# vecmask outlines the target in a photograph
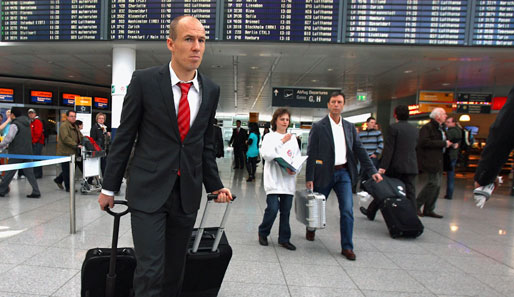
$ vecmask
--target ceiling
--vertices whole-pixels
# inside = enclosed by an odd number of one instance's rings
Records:
[[[314,44],[209,41],[200,70],[223,87],[218,112],[225,113],[247,114],[252,110],[268,116],[272,113],[271,102],[271,86],[293,86],[342,88],[347,98],[345,110],[354,110],[369,106],[379,100],[392,100],[416,95],[418,90],[459,90],[492,92],[496,95],[506,95],[513,84],[514,70],[513,48],[471,47],[450,47],[378,45]],[[164,42],[125,42],[99,41],[95,42],[42,42],[14,43],[0,42],[0,76],[43,79],[81,83],[109,87],[111,83],[112,46],[130,46],[136,49],[136,68],[140,69],[169,62],[170,54]],[[300,116],[321,116],[327,112],[322,109],[296,109]],[[368,102],[357,102],[355,96],[357,91],[368,92]],[[237,93],[233,84],[237,75]]]

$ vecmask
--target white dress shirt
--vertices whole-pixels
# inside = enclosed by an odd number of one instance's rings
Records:
[[[346,152],[346,144],[344,130],[342,124],[342,117],[340,117],[339,123],[335,123],[329,114],[329,117],[332,130],[334,145],[335,155],[335,159],[334,166],[346,164],[347,163]]]
[[[172,89],[173,93],[176,114],[178,117],[178,112],[179,104],[181,96],[181,89],[177,84],[181,82],[188,83],[193,83],[193,84],[188,93],[188,100],[190,111],[190,127],[192,126],[197,115],[200,107],[201,101],[201,94],[200,87],[198,79],[198,72],[196,69],[193,80],[184,82],[179,79],[172,68],[170,62],[169,66],[170,72]]]

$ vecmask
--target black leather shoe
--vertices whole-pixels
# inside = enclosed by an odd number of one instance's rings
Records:
[[[39,198],[42,196],[39,194],[35,194],[33,193],[29,195],[26,195],[27,198]]]
[[[427,213],[422,214],[426,217],[441,218],[443,218],[443,216],[438,214],[434,212],[430,212],[428,213]]]
[[[368,216],[367,209],[363,207],[360,207],[359,209],[363,215]]]
[[[260,245],[264,246],[268,246],[268,241],[266,236],[263,236],[259,235],[259,241]]]
[[[452,197],[449,197],[447,194],[446,196],[445,194],[444,199],[451,200],[452,200]]]
[[[311,231],[307,229],[306,232],[306,239],[309,241],[314,241],[315,239],[315,231]]]
[[[286,242],[284,243],[280,243],[281,246],[287,249],[292,251],[296,250],[296,247],[292,244],[290,242]]]
[[[64,188],[61,182],[60,184],[56,179],[52,180],[55,181],[53,182],[57,184],[55,185],[57,185],[59,189],[63,190]]]
[[[7,195],[10,191],[10,187],[8,187],[6,192],[2,193],[0,193],[0,197],[5,197],[5,195]]]

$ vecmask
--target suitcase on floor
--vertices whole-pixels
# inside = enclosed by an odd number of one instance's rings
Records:
[[[186,264],[182,288],[181,297],[213,297],[217,296],[232,255],[232,250],[225,235],[224,230],[225,225],[230,212],[232,202],[229,202],[226,209],[219,227],[204,228],[206,223],[210,206],[218,196],[216,195],[208,195],[207,205],[204,211],[199,228],[194,230],[189,243],[189,247],[186,259]],[[232,200],[235,200],[235,195]]]
[[[423,233],[424,227],[418,217],[415,209],[411,201],[405,198],[386,198],[382,203],[380,209],[389,231],[392,238],[405,237],[410,237],[415,238],[419,236]]]
[[[383,180],[377,184],[372,178],[363,183],[364,188],[374,199],[378,200],[380,209],[390,234],[392,238],[405,237],[417,237],[423,233],[424,227],[417,215],[416,210],[412,204],[412,202],[406,198],[405,187],[404,183],[401,180],[383,175],[382,174]]]
[[[322,194],[310,191],[311,190],[304,190],[300,191],[297,191],[295,197],[295,211],[297,220],[305,225],[309,228],[314,229],[324,229],[326,226],[326,197]]]
[[[120,213],[116,213],[107,208],[107,212],[114,217],[114,226],[112,244],[112,248],[100,248],[90,249],[87,253],[82,266],[81,277],[81,297],[130,297],[134,296],[133,287],[133,277],[136,265],[135,251],[131,248],[117,248],[120,217],[128,213],[128,209]],[[126,205],[127,201],[115,201],[115,204],[121,204]],[[116,250],[116,254],[111,252]]]

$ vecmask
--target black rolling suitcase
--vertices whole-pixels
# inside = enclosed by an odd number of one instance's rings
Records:
[[[114,226],[112,244],[112,248],[95,248],[88,251],[82,266],[81,279],[82,284],[81,289],[81,297],[130,297],[134,296],[133,289],[133,278],[136,262],[134,251],[132,248],[117,248],[120,218],[129,212],[128,209],[119,213],[114,213],[108,207],[106,211],[114,217]],[[115,201],[115,204],[122,204],[126,205],[127,201]],[[111,252],[116,250],[116,254]]]
[[[380,210],[384,219],[390,234],[391,238],[406,237],[417,237],[423,233],[424,227],[418,217],[415,209],[411,202],[406,197],[405,190],[405,186],[401,180],[389,177],[383,175],[383,181],[377,183],[371,179],[364,182],[364,188],[373,198],[378,200]]]
[[[232,251],[224,231],[225,224],[229,215],[232,202],[229,202],[226,209],[219,227],[209,228],[205,228],[209,207],[213,202],[217,195],[208,195],[208,201],[199,228],[194,230],[189,245],[189,249],[186,258],[186,263],[183,286],[182,287],[181,297],[213,297],[217,296],[230,260],[232,256]],[[237,198],[233,195],[233,199]]]

